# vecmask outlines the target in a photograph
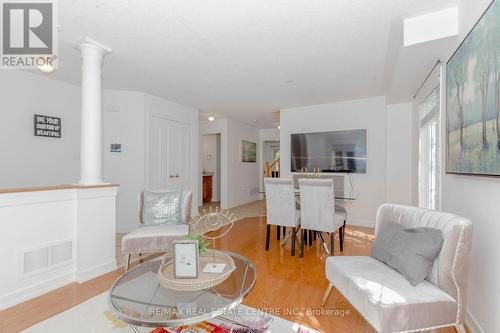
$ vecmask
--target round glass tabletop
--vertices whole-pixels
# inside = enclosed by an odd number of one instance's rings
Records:
[[[226,314],[242,302],[243,298],[249,293],[255,284],[256,274],[255,266],[247,258],[231,252],[224,252],[233,258],[236,268],[232,274],[222,283],[212,288],[198,291],[178,291],[162,287],[158,281],[158,271],[162,261],[161,257],[153,259],[131,269],[122,275],[115,283],[111,289],[109,298],[111,311],[120,319],[132,325],[150,327],[176,327],[194,324]]]

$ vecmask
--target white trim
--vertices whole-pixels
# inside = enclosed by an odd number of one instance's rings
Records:
[[[360,219],[356,219],[350,218],[348,217],[346,224],[347,227],[352,226],[365,227],[374,228],[375,226],[375,221],[371,220]]]
[[[81,283],[102,275],[108,273],[117,269],[117,266],[116,259],[113,259],[113,260],[103,264],[92,267],[83,271],[78,271],[74,273],[74,281]]]
[[[80,38],[74,48],[80,50],[83,48],[81,47],[89,46],[93,47],[98,50],[101,54],[105,55],[111,53],[112,53],[112,49],[109,47],[89,37],[85,36],[81,38]]]
[[[26,301],[44,294],[56,289],[64,286],[74,281],[74,275],[71,271],[64,274],[56,277],[38,282],[22,289],[19,289],[11,293],[2,295],[0,297],[0,310],[2,310],[20,303]]]
[[[40,191],[26,192],[8,193],[0,194],[0,208],[15,206],[30,205],[62,201],[71,201],[76,199],[76,193],[77,189],[61,189],[57,190],[52,190]]]

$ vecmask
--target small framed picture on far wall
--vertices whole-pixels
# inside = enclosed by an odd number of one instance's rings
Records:
[[[198,276],[198,240],[179,240],[173,242],[174,252],[174,275],[176,279],[196,279]]]
[[[256,163],[257,149],[257,144],[253,142],[242,140],[241,144],[242,154],[242,162],[247,162]]]
[[[114,143],[110,144],[110,152],[119,153],[123,152],[122,151],[122,145],[119,143]]]

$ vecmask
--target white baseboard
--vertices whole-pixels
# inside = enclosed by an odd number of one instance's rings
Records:
[[[467,327],[471,333],[485,333],[485,332],[477,320],[474,316],[470,311],[467,311],[466,322]]]
[[[75,272],[74,277],[75,281],[79,283],[81,283],[89,280],[117,269],[117,264],[115,259],[113,260],[108,262],[85,270],[83,271],[79,271]]]
[[[69,272],[56,277],[41,281],[38,283],[22,289],[14,291],[14,292],[0,296],[0,310],[2,310],[20,303],[26,301],[44,294],[68,284],[74,281],[74,276],[73,272]]]
[[[244,200],[237,201],[230,203],[230,208],[227,209],[229,209],[233,208],[250,203],[260,200],[260,198],[258,194],[256,194],[251,197]]]
[[[348,217],[348,221],[345,223],[348,225],[354,226],[365,227],[374,228],[375,226],[375,221],[371,220],[355,219],[349,219]]]

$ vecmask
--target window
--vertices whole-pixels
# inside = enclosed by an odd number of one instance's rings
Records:
[[[440,114],[440,90],[438,85],[430,94],[419,106],[420,126],[419,155],[419,206],[430,209],[439,209],[440,200],[439,199],[439,175],[440,171],[439,154]]]
[[[280,160],[280,149],[274,149],[273,155],[274,157],[274,161],[278,160],[279,158]]]

